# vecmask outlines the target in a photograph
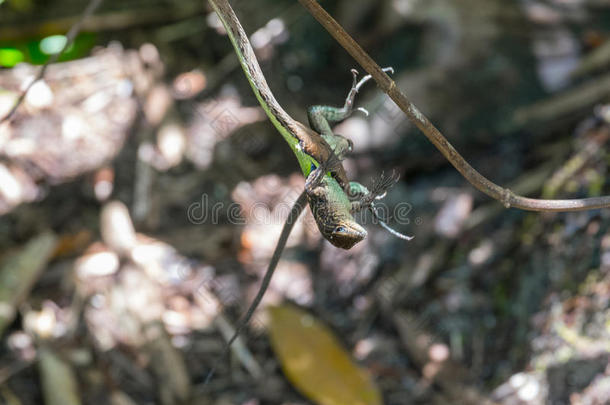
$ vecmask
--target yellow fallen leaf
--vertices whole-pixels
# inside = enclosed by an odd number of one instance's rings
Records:
[[[309,314],[291,305],[285,305],[270,308],[270,336],[273,349],[280,361],[285,374],[292,384],[311,400],[320,405],[381,405],[381,395],[368,373],[353,362],[349,355],[340,345],[335,337],[324,325]]]

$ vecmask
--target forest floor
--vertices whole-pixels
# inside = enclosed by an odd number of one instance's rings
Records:
[[[460,176],[372,83],[357,96],[356,104],[370,111],[369,117],[356,113],[334,129],[354,141],[354,153],[344,162],[350,178],[369,185],[382,172],[397,170],[402,178],[384,199],[391,225],[415,238],[411,243],[393,237],[366,215],[358,216],[370,235],[348,252],[324,242],[308,209],[296,226],[261,307],[229,357],[222,357],[223,345],[258,288],[289,209],[305,185],[295,158],[256,102],[226,38],[210,10],[187,2],[143,4],[131,0],[122,6],[104,5],[96,15],[95,48],[80,58],[50,66],[43,81],[33,86],[12,120],[0,124],[0,401],[11,405],[134,404],[307,404],[309,400],[285,374],[265,332],[270,320],[264,308],[291,301],[328,326],[353,359],[371,374],[386,404],[610,404],[610,214],[606,209],[577,213],[531,213],[507,208],[479,193]],[[560,1],[507,2],[503,0],[429,1],[406,12],[395,2],[343,2],[328,8],[382,66],[394,66],[397,85],[427,114],[474,167],[494,181],[524,195],[567,198],[609,194],[607,145],[610,135],[609,25],[603,25],[610,6],[593,1],[567,6]],[[343,104],[354,62],[300,6],[286,2],[231,2],[251,37],[272,90],[285,109],[304,123],[310,104]],[[81,5],[55,0],[32,22],[37,9],[0,15],[0,38],[15,44],[44,32],[42,20],[65,24]],[[6,113],[38,68],[24,64],[0,71],[0,117]],[[219,367],[209,386],[202,383],[213,364]]]

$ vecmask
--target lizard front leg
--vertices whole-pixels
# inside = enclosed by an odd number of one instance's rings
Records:
[[[385,220],[380,217],[374,204],[375,200],[383,199],[388,189],[397,182],[398,176],[394,173],[390,176],[386,178],[383,174],[379,180],[373,187],[371,192],[362,184],[355,182],[350,182],[348,190],[348,194],[352,200],[351,205],[351,212],[354,213],[364,209],[369,208],[375,218],[381,226],[393,235],[404,240],[413,240],[412,236],[405,235],[396,231],[386,224]]]
[[[352,201],[356,200],[369,194],[370,192],[368,188],[360,183],[353,181],[349,183],[347,190],[346,189],[347,194]]]
[[[379,180],[375,183],[370,191],[366,187],[359,183],[355,182],[350,182],[349,189],[349,194],[351,198],[357,197],[357,199],[351,203],[351,209],[352,213],[371,207],[374,201],[385,197],[387,190],[393,186],[397,182],[399,177],[395,172],[390,176],[382,175]]]

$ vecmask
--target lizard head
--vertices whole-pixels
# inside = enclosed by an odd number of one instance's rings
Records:
[[[334,227],[328,234],[324,235],[334,246],[345,249],[350,249],[357,243],[366,238],[367,234],[366,230],[362,226],[355,222],[351,222],[347,223],[341,223]]]

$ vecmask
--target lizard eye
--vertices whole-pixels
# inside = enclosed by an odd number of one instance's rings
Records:
[[[346,232],[346,228],[342,226],[337,226],[334,231],[334,233],[344,233]]]

